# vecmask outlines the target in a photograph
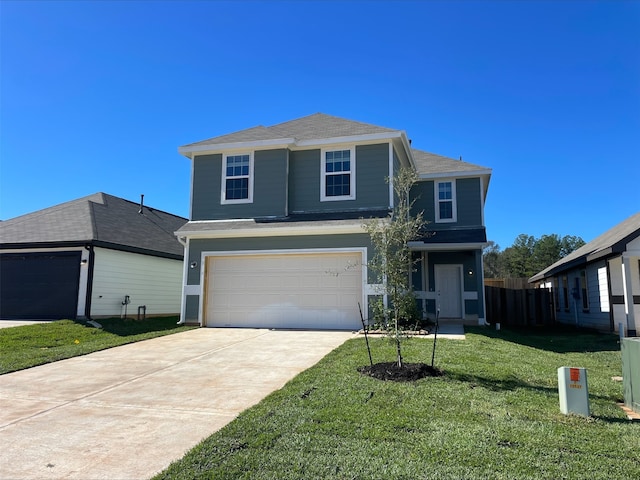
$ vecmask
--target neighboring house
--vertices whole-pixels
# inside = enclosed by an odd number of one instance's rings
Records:
[[[353,329],[361,327],[358,303],[362,305],[366,317],[369,298],[379,292],[366,267],[373,251],[363,224],[372,218],[387,218],[394,205],[393,186],[387,181],[402,167],[416,168],[421,181],[413,188],[417,206],[431,223],[426,227],[435,233],[411,244],[419,264],[412,281],[424,316],[434,318],[437,304],[443,317],[483,324],[485,320],[482,249],[485,243],[484,206],[491,170],[483,167],[413,149],[404,131],[380,127],[318,113],[269,127],[260,126],[179,147],[179,152],[192,161],[191,220],[177,232],[186,249],[182,320],[204,325],[273,328]]]
[[[534,276],[529,281],[541,287],[553,288],[557,321],[601,330],[618,331],[620,323],[628,335],[635,336],[640,322],[640,212],[639,212],[573,252]]]
[[[137,316],[139,306],[146,306],[146,315],[178,314],[180,310],[183,248],[173,234],[187,219],[103,193],[96,194],[0,222],[0,318],[28,319],[93,318],[120,316],[125,307],[124,302],[127,295],[130,302],[127,306],[129,316]]]

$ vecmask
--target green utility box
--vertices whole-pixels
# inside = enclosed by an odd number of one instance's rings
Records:
[[[623,338],[621,343],[622,357],[623,383],[624,397],[625,405],[636,413],[640,413],[640,338],[636,337],[630,338]]]

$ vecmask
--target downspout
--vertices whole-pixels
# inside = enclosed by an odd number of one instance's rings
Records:
[[[481,291],[481,295],[483,306],[483,315],[482,322],[480,322],[480,317],[478,320],[479,326],[490,326],[487,316],[486,291],[484,281],[485,281],[484,272],[484,264],[483,251],[481,250],[477,254],[479,257],[479,261],[480,262],[475,262],[477,266],[479,264],[480,275],[478,275],[480,282],[479,287]]]
[[[86,296],[85,301],[85,310],[84,314],[86,319],[91,320],[91,306],[92,292],[94,271],[95,255],[93,244],[89,244],[84,247],[89,253],[87,280]]]
[[[615,321],[614,310],[613,297],[611,276],[609,260],[605,258],[605,265],[607,280],[608,297],[609,307],[609,312],[610,332],[614,333],[615,329]]]
[[[177,235],[177,238],[180,244],[182,244],[184,248],[183,261],[183,267],[182,290],[181,300],[180,317],[176,325],[183,325],[186,321],[186,304],[185,285],[188,273],[188,269],[189,267],[187,263],[188,257],[188,240],[184,237]]]

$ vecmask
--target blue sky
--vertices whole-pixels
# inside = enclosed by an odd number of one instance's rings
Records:
[[[190,162],[176,152],[180,145],[258,125],[270,125],[318,112],[407,131],[414,147],[494,169],[486,205],[487,237],[508,248],[519,233],[577,235],[589,241],[640,209],[640,1],[536,1],[294,2],[12,1],[0,1],[0,219],[7,219],[100,191],[136,201],[143,192],[147,205],[188,217]]]

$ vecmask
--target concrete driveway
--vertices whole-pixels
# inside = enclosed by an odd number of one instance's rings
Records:
[[[254,330],[250,329],[212,329],[202,328],[128,345],[0,376],[0,479],[142,479],[151,477],[185,454],[190,448],[234,419],[239,413],[281,387],[300,372],[315,364],[329,352],[354,335],[348,332]]]

